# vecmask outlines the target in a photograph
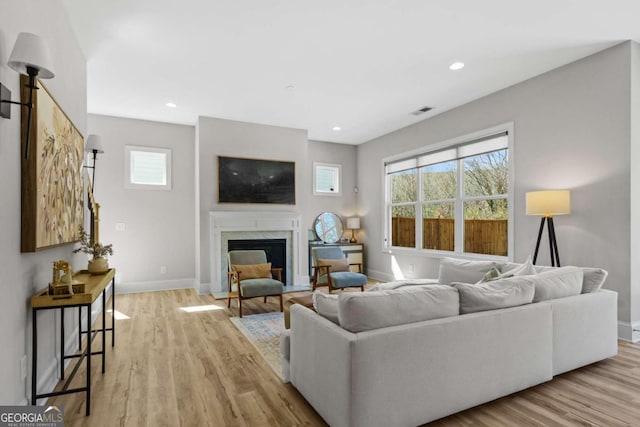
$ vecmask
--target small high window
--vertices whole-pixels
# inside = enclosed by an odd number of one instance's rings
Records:
[[[142,189],[171,190],[171,150],[162,148],[133,146],[125,146],[125,188],[132,189]]]
[[[341,164],[330,164],[314,162],[313,165],[313,195],[320,195],[341,196]]]

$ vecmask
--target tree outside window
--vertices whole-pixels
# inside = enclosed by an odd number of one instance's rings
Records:
[[[504,142],[486,141],[464,145],[473,155],[456,157],[462,150],[447,150],[456,158],[426,165],[430,158],[429,153],[415,158],[414,167],[389,173],[387,183],[388,197],[387,212],[390,222],[391,246],[442,251],[508,256],[509,184],[509,164],[508,147],[482,153],[484,147],[506,146],[506,135],[500,135],[495,138],[504,138]],[[403,160],[402,165],[411,165],[410,161]],[[438,158],[444,157],[440,151]]]

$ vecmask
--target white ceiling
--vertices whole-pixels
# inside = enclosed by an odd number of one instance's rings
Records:
[[[88,64],[88,110],[92,113],[195,125],[198,115],[304,129],[308,129],[310,139],[355,144],[362,143],[629,39],[640,40],[640,0],[548,0],[526,1],[502,0],[179,0],[63,0]],[[418,117],[408,114],[427,105],[435,108],[431,112]],[[454,73],[447,68],[453,61],[463,61],[467,67]],[[166,108],[167,101],[177,104],[177,108]]]

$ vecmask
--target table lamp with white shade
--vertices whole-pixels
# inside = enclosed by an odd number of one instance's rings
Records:
[[[560,267],[560,262],[553,220],[553,216],[558,215],[566,215],[570,213],[570,191],[566,190],[547,190],[543,191],[526,192],[526,215],[537,215],[541,216],[541,221],[535,250],[532,264],[536,263],[538,253],[545,222],[548,222],[548,231],[550,248],[551,262],[552,266]]]
[[[351,217],[347,219],[346,229],[351,229],[352,233],[352,235],[349,241],[351,243],[357,243],[357,239],[355,237],[355,230],[360,229],[360,218],[358,217]]]

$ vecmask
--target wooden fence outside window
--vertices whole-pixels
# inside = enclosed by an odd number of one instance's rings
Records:
[[[474,219],[465,221],[465,233],[464,252],[471,253],[507,256],[508,242],[508,220],[480,220]],[[423,218],[423,248],[450,251],[454,251],[454,232],[455,228],[454,219],[444,218]],[[415,218],[392,217],[392,245],[399,247],[410,247],[415,248]]]

